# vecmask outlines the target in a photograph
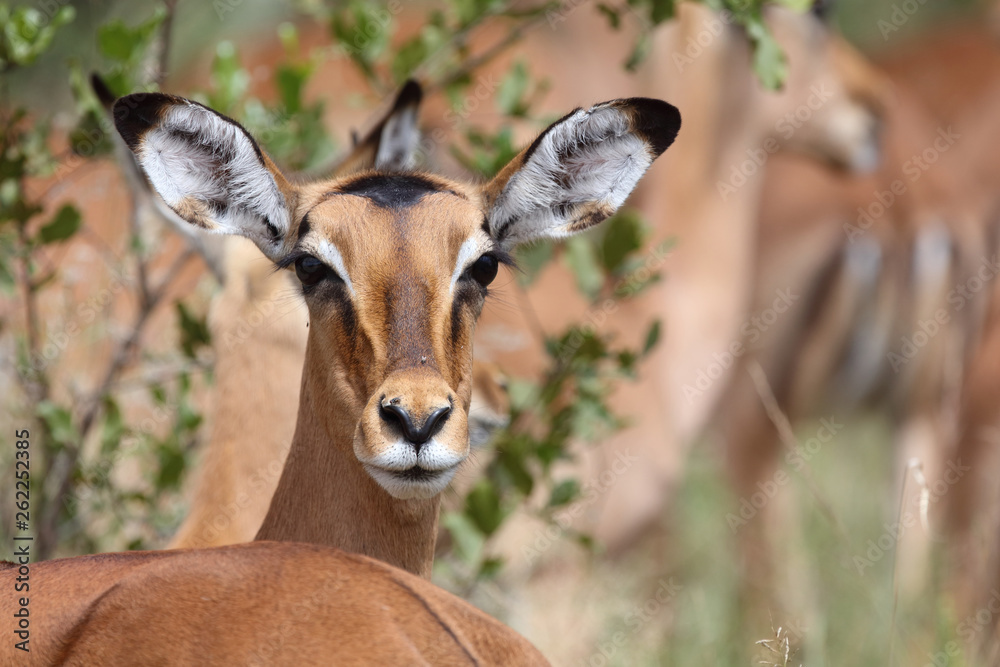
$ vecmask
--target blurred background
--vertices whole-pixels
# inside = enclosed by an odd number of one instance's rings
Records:
[[[1000,290],[1000,196],[1000,6],[989,2],[746,0],[340,2],[247,0],[107,2],[0,3],[0,428],[32,430],[32,520],[39,558],[248,541],[263,517],[293,429],[305,334],[287,334],[302,308],[296,289],[270,283],[266,260],[176,228],[115,144],[114,126],[90,76],[98,73],[111,97],[154,88],[198,100],[242,122],[282,167],[305,178],[323,175],[375,121],[407,78],[423,86],[417,167],[459,178],[488,179],[546,125],[576,107],[620,97],[660,97],[679,107],[684,122],[677,141],[652,168],[623,211],[591,233],[519,252],[519,269],[499,275],[477,329],[476,439],[486,441],[446,493],[434,580],[524,633],[557,665],[1000,665],[1000,484]],[[13,488],[5,482],[0,533],[14,533]],[[14,471],[14,445],[0,449],[4,478]],[[208,459],[215,461],[211,480],[198,474]]]

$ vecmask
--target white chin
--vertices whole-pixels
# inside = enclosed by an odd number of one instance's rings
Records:
[[[411,478],[404,472],[387,470],[370,464],[365,464],[366,470],[381,487],[394,497],[401,500],[430,498],[442,492],[450,482],[456,471],[458,466],[439,471],[426,471],[425,475],[419,478]]]

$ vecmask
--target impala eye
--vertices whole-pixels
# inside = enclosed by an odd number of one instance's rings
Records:
[[[488,286],[492,282],[496,276],[498,271],[498,260],[493,254],[485,254],[475,261],[470,268],[470,274],[474,280],[484,287]]]
[[[328,275],[329,271],[325,264],[313,256],[306,255],[295,260],[295,271],[298,278],[304,286],[311,286],[316,284]]]

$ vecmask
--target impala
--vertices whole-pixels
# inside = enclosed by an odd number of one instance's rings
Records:
[[[968,536],[973,506],[986,515],[988,506],[973,501],[976,478],[985,479],[996,470],[976,457],[989,451],[983,440],[997,420],[987,405],[994,404],[997,375],[996,292],[993,286],[963,295],[959,288],[997,251],[995,169],[982,179],[984,159],[997,164],[993,151],[996,102],[977,125],[935,119],[906,87],[898,84],[885,106],[886,164],[875,177],[848,182],[790,160],[777,160],[761,214],[762,233],[758,246],[755,309],[779,287],[793,286],[803,297],[803,304],[766,333],[747,359],[760,363],[781,407],[793,421],[823,409],[826,415],[874,405],[885,410],[891,419],[898,462],[897,479],[906,477],[905,462],[919,457],[929,484],[949,482],[932,507],[931,524],[934,533],[952,533],[959,578],[965,574],[978,553]],[[781,441],[743,367],[718,412],[726,430],[727,458],[737,497],[749,498],[780,462]],[[927,583],[928,536],[919,524],[899,535],[900,566],[896,573],[902,589],[911,594]],[[773,563],[763,534],[769,524],[763,516],[746,525],[734,524],[747,544],[748,581],[768,590]],[[906,168],[930,146],[938,153],[934,164],[913,178]],[[910,479],[905,508],[917,515],[919,488]],[[950,147],[940,139],[952,122],[961,138]],[[859,223],[859,216],[874,214],[871,222]],[[913,78],[925,73],[920,64]]]
[[[252,540],[264,519],[282,471],[294,431],[307,335],[308,314],[290,271],[275,271],[254,244],[242,238],[212,234],[192,226],[175,214],[153,191],[132,154],[122,142],[121,165],[128,178],[134,198],[189,240],[224,286],[212,303],[209,325],[216,354],[214,400],[210,429],[193,487],[188,515],[169,544],[171,548],[223,546]],[[362,139],[355,135],[352,150],[331,169],[335,177],[370,169],[399,170],[411,167],[418,140],[417,114],[423,93],[418,83],[410,79],[402,88],[389,108],[372,123]],[[494,365],[474,360],[469,422],[471,446],[485,445],[495,430],[507,422],[507,405],[503,375]],[[91,79],[95,91],[109,112],[116,99],[98,76]],[[256,378],[267,375],[268,383],[255,382]]]
[[[194,484],[188,514],[168,546],[173,548],[218,546],[251,541],[261,526],[280,476],[294,432],[306,345],[309,316],[293,275],[287,271],[276,272],[254,244],[239,237],[221,237],[201,233],[225,241],[220,269],[223,288],[212,304],[209,325],[216,355],[214,401],[211,425]],[[333,175],[340,176],[372,168],[395,170],[409,168],[419,138],[416,121],[422,94],[420,86],[411,80],[404,85],[388,111],[333,169]],[[183,232],[194,229],[171,211],[165,218]],[[131,152],[123,160],[125,169],[138,167]]]
[[[164,94],[136,94],[119,99],[114,108],[116,126],[154,188],[175,213],[194,226],[247,237],[279,268],[295,270],[311,316],[297,425],[287,462],[258,539],[281,539],[290,532],[316,543],[369,554],[426,578],[430,572],[440,493],[469,453],[467,422],[471,392],[472,332],[492,280],[515,246],[539,238],[565,236],[598,224],[621,206],[647,168],[673,141],[680,127],[680,113],[666,102],[642,98],[617,100],[574,111],[547,129],[488,183],[474,186],[424,173],[374,171],[302,185],[292,185],[239,124],[197,103]],[[524,640],[445,593],[389,566],[324,546],[260,543],[234,547],[82,557],[32,565],[35,581],[58,583],[32,593],[39,625],[35,655],[45,661],[109,664],[175,660],[182,664],[210,651],[211,661],[246,662],[256,641],[275,625],[273,610],[292,614],[303,595],[318,591],[317,612],[297,610],[289,660],[412,661],[417,654],[433,664],[542,662]],[[213,620],[238,617],[240,625],[223,631]],[[4,595],[0,613],[9,617],[16,602]],[[0,572],[5,587],[13,582],[16,567]],[[400,614],[392,603],[399,596],[412,600]],[[455,656],[433,653],[456,644]]]

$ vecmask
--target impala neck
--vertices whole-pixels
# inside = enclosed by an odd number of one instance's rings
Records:
[[[295,541],[327,545],[372,557],[426,578],[430,578],[437,530],[439,498],[408,500],[394,499],[367,474],[353,452],[353,442],[359,409],[350,405],[349,392],[331,391],[310,376],[309,369],[330,368],[320,363],[311,363],[313,346],[311,336],[306,358],[296,431],[280,481],[256,540]]]

